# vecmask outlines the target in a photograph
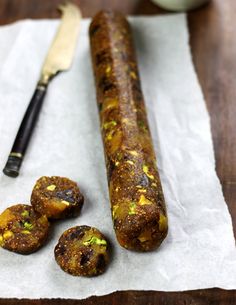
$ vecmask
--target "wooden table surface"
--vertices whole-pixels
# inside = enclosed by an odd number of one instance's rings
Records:
[[[216,161],[216,169],[223,188],[224,195],[233,219],[234,231],[236,236],[236,109],[236,9],[236,0],[214,0],[211,4],[188,14],[188,18],[190,31],[193,59],[205,97],[210,115]],[[84,300],[28,300],[0,299],[0,305],[27,304],[27,305],[42,304],[50,305],[54,304],[93,305],[109,304],[118,305],[164,304],[189,305],[236,305],[236,291],[227,291],[214,288],[214,289],[169,293],[152,291],[148,292],[137,291],[118,292],[102,297],[94,297]],[[23,18],[54,18],[59,16],[56,10],[57,5],[62,0],[0,0],[0,25],[7,24]],[[147,0],[75,0],[80,6],[85,17],[91,17],[99,10],[103,8],[115,8],[127,14],[139,15],[144,14],[161,14],[166,13]]]

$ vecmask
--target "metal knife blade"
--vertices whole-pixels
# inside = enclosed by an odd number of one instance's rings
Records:
[[[81,13],[78,7],[71,3],[67,3],[64,5],[60,5],[59,8],[62,13],[62,20],[51,46],[45,59],[41,72],[40,83],[44,84],[48,82],[51,78],[59,72],[69,69],[71,65],[77,42],[78,33],[79,33],[81,17]]]

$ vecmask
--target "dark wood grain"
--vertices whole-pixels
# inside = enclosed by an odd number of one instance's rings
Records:
[[[207,290],[201,290],[182,292],[171,292],[141,291],[129,291],[115,292],[111,294],[105,296],[99,297],[94,296],[87,299],[81,300],[72,300],[58,299],[50,300],[46,299],[36,300],[28,300],[24,299],[20,300],[16,299],[0,299],[0,305],[235,305],[236,295],[236,291],[228,291],[217,289],[209,289]]]
[[[234,233],[236,237],[236,139],[235,135],[236,127],[236,122],[235,118],[236,112],[236,105],[235,101],[236,95],[235,85],[236,75],[236,63],[235,59],[236,53],[236,2],[229,0],[220,1],[216,0],[210,6],[198,11],[199,12],[189,14],[189,22],[191,37],[191,43],[193,58],[200,82],[206,99],[208,110],[210,114],[216,162],[216,169],[221,183],[223,187],[223,192],[230,211],[232,216],[234,227]]]
[[[203,89],[211,119],[211,123],[216,161],[216,169],[223,188],[224,195],[233,219],[234,231],[236,236],[236,119],[236,92],[235,88],[236,76],[236,0],[214,0],[212,4],[190,13],[188,17],[190,32],[190,38],[194,62],[199,79]],[[151,291],[147,292],[139,291],[118,292],[102,297],[94,297],[84,300],[32,300],[0,299],[0,305],[52,305],[56,304],[61,305],[104,305],[108,304],[117,305],[127,304],[132,305],[170,304],[181,305],[236,305],[236,291],[228,291],[217,289],[192,291],[169,293]],[[24,18],[55,18],[59,16],[55,9],[61,0],[0,0],[0,24],[6,24]],[[73,2],[80,4],[84,17],[91,17],[99,10],[105,8],[117,9],[126,14],[159,14],[165,12],[147,0],[77,0]]]

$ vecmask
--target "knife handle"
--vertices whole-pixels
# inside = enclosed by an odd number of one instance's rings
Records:
[[[17,134],[6,164],[3,170],[4,174],[11,177],[17,177],[19,174],[20,168],[27,148],[40,111],[46,92],[47,84],[38,84],[25,113]]]

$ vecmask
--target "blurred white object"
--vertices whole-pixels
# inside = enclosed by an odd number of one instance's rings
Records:
[[[157,4],[161,7],[168,10],[179,11],[185,11],[189,10],[194,9],[201,6],[202,5],[207,3],[211,1],[209,0],[151,0],[156,4]]]

